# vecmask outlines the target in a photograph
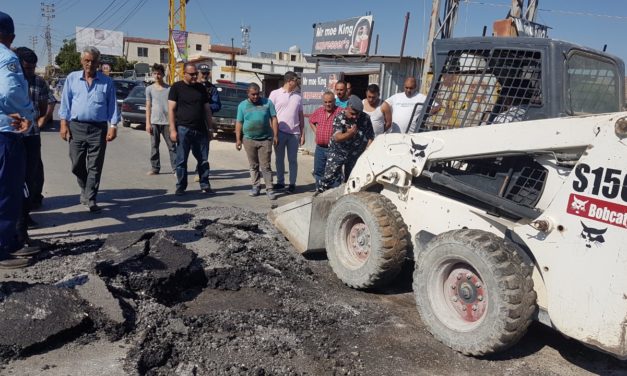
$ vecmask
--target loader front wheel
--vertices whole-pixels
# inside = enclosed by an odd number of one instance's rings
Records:
[[[327,220],[326,237],[327,256],[331,267],[336,275],[348,286],[359,289],[364,289],[383,286],[393,280],[401,270],[410,243],[408,237],[408,230],[394,204],[387,198],[377,193],[367,192],[360,192],[347,195],[339,199],[334,205]]]
[[[418,310],[427,329],[442,343],[466,355],[481,356],[503,350],[513,345],[525,334],[536,308],[532,277],[533,266],[517,247],[488,232],[464,229],[446,232],[431,240],[425,250],[419,254],[414,272],[413,287]]]

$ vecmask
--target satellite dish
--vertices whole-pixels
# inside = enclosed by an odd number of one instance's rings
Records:
[[[289,46],[288,52],[293,53],[300,53],[301,51],[299,46],[295,45],[294,45],[290,47]]]

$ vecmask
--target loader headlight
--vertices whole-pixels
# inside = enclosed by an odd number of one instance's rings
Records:
[[[627,118],[623,116],[623,118],[618,119],[615,124],[615,132],[618,137],[622,139],[623,138],[627,137]]]

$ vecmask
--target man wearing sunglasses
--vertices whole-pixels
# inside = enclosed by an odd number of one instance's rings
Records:
[[[212,114],[206,89],[203,85],[197,82],[198,76],[198,71],[194,63],[185,63],[183,80],[174,83],[170,89],[168,96],[170,140],[177,143],[176,152],[176,169],[177,181],[175,194],[180,196],[184,194],[187,188],[187,163],[190,150],[197,161],[197,169],[200,180],[200,188],[202,193],[213,194],[209,182],[209,165],[208,161],[209,145],[209,133],[212,122]]]

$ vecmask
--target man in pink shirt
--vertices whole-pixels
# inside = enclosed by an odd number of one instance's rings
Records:
[[[293,71],[287,71],[284,76],[284,85],[280,88],[275,90],[270,93],[269,97],[276,109],[279,126],[278,144],[276,147],[276,162],[277,184],[274,185],[274,190],[285,189],[285,153],[286,149],[289,165],[289,185],[286,192],[292,193],[295,192],[295,186],[297,175],[297,158],[298,146],[305,144],[304,125],[304,120],[302,100],[300,93],[296,91],[298,87],[298,77]]]

